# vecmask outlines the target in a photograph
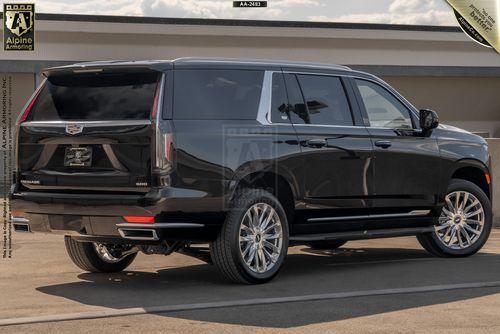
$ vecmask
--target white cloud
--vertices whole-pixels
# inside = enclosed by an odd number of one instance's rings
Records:
[[[309,18],[314,21],[352,22],[377,23],[403,24],[438,25],[458,25],[451,9],[447,10],[440,8],[434,0],[394,0],[390,5],[388,11],[382,12],[355,14],[344,15],[333,17],[323,15],[319,16],[310,16]]]
[[[232,8],[232,0],[88,0],[35,0],[37,12],[106,15],[144,16],[165,17],[180,17],[242,19],[327,21],[336,22],[356,22],[408,24],[445,25],[453,25],[457,24],[451,9],[447,5],[445,0],[393,0],[383,5],[382,2],[370,2],[369,11],[361,0],[351,0],[343,2],[328,0],[268,0],[268,8]],[[25,0],[12,0],[21,2]]]

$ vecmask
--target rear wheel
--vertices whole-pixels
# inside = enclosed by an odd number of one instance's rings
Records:
[[[225,277],[233,282],[251,284],[263,283],[272,279],[279,271],[287,254],[288,244],[288,227],[286,215],[280,203],[273,195],[266,191],[258,189],[248,189],[241,192],[236,198],[217,239],[211,245],[211,256],[214,264]]]
[[[441,213],[434,231],[417,237],[419,242],[426,250],[435,255],[446,257],[461,257],[470,256],[480,250],[487,240],[492,227],[492,221],[491,204],[489,199],[483,191],[477,186],[469,181],[453,179],[449,187]]]
[[[105,244],[92,242],[78,242],[69,236],[65,236],[65,243],[68,254],[74,264],[85,271],[94,272],[118,272],[123,270],[129,266],[135,258],[137,254],[137,250],[130,246]]]
[[[336,249],[346,244],[347,242],[348,241],[338,240],[326,240],[322,241],[313,241],[308,243],[307,245],[313,249],[324,250],[331,250]]]

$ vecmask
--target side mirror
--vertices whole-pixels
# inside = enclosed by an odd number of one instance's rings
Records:
[[[423,132],[428,132],[433,129],[437,127],[439,124],[439,118],[436,112],[432,110],[427,109],[424,109],[420,110],[420,126]]]

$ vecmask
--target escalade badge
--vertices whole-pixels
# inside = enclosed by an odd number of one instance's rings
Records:
[[[67,124],[66,127],[66,133],[71,135],[75,135],[77,134],[82,133],[83,129],[83,125],[79,124]]]

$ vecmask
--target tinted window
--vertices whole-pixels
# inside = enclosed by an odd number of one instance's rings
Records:
[[[290,107],[289,114],[293,124],[305,124],[310,123],[309,118],[301,90],[296,78],[295,74],[284,74]]]
[[[353,121],[348,102],[341,80],[337,77],[313,75],[298,75],[299,80],[307,107],[309,113],[310,123],[314,124],[335,125],[345,125],[343,126],[353,125]]]
[[[274,73],[273,76],[272,92],[271,115],[271,119],[273,123],[288,123],[290,122],[287,108],[288,102],[283,75],[280,73]]]
[[[375,127],[402,128],[412,128],[412,123],[409,110],[396,98],[384,88],[379,85],[369,81],[361,80],[356,80],[357,85],[365,107],[368,117],[371,126]]]
[[[177,119],[256,119],[262,87],[264,71],[238,70],[176,70],[174,77],[174,117]]]
[[[151,112],[156,88],[159,77],[158,73],[105,74],[79,74],[56,76],[50,77],[43,88],[27,120],[38,121],[69,120],[102,120],[149,119]]]

